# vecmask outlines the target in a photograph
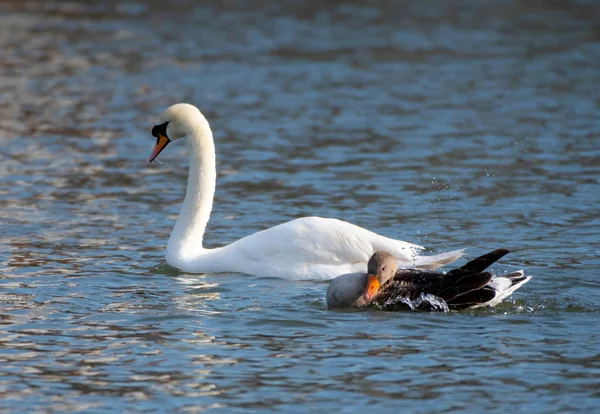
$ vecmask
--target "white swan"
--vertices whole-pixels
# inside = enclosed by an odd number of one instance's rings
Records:
[[[417,252],[424,248],[413,244],[388,238],[349,223],[335,219],[312,217],[299,218],[250,235],[223,247],[208,249],[203,247],[203,236],[211,213],[216,182],[215,150],[212,132],[207,120],[195,106],[187,104],[177,104],[168,108],[159,118],[152,131],[157,140],[149,161],[153,161],[170,142],[182,138],[187,138],[190,159],[187,189],[180,214],[170,236],[166,251],[166,260],[168,264],[183,271],[193,273],[209,273],[232,272],[290,279],[331,279],[341,274],[362,271],[373,253],[379,250],[388,251],[396,258],[400,267],[434,269],[458,259],[462,254],[461,250],[430,256],[418,256]]]

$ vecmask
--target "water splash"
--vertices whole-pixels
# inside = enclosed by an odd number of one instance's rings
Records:
[[[407,297],[399,296],[388,299],[384,303],[374,305],[380,310],[399,310],[422,311],[424,310],[429,311],[434,311],[449,312],[449,308],[445,300],[432,294],[421,293],[419,297],[413,300]]]

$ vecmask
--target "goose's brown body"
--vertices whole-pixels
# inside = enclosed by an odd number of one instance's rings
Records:
[[[452,270],[445,274],[431,271],[422,271],[415,269],[399,269],[394,277],[384,285],[381,293],[371,303],[380,309],[389,310],[401,309],[407,307],[401,303],[395,303],[394,299],[398,297],[406,297],[414,301],[423,294],[431,294],[444,300],[450,309],[458,310],[485,304],[493,300],[499,292],[489,285],[492,280],[492,274],[484,270],[509,252],[505,249],[498,249],[471,261],[461,268]],[[521,272],[517,272],[503,276],[510,279],[512,287],[528,278]]]
[[[518,271],[494,278],[486,269],[510,251],[503,249],[498,249],[472,260],[460,268],[451,270],[447,274],[416,269],[395,269],[395,263],[391,262],[393,267],[389,270],[389,260],[387,270],[384,261],[388,259],[385,252],[378,252],[373,257],[374,263],[370,263],[369,273],[378,278],[381,283],[376,294],[371,297],[367,293],[368,275],[364,273],[347,274],[333,280],[327,292],[327,302],[329,308],[372,306],[382,310],[405,310],[408,306],[401,299],[417,300],[423,294],[433,295],[444,300],[450,309],[457,310],[485,306],[495,306],[531,278]],[[390,274],[389,279],[380,275],[385,272]]]

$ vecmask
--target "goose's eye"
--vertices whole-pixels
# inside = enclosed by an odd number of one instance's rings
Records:
[[[386,268],[384,265],[381,270],[384,271],[386,270]]]

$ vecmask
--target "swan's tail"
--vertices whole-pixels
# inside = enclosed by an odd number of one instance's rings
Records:
[[[443,253],[431,256],[415,256],[412,262],[402,262],[398,261],[398,268],[414,268],[430,270],[435,270],[445,265],[453,262],[460,258],[464,253],[464,249],[460,249],[462,250],[457,250]]]

